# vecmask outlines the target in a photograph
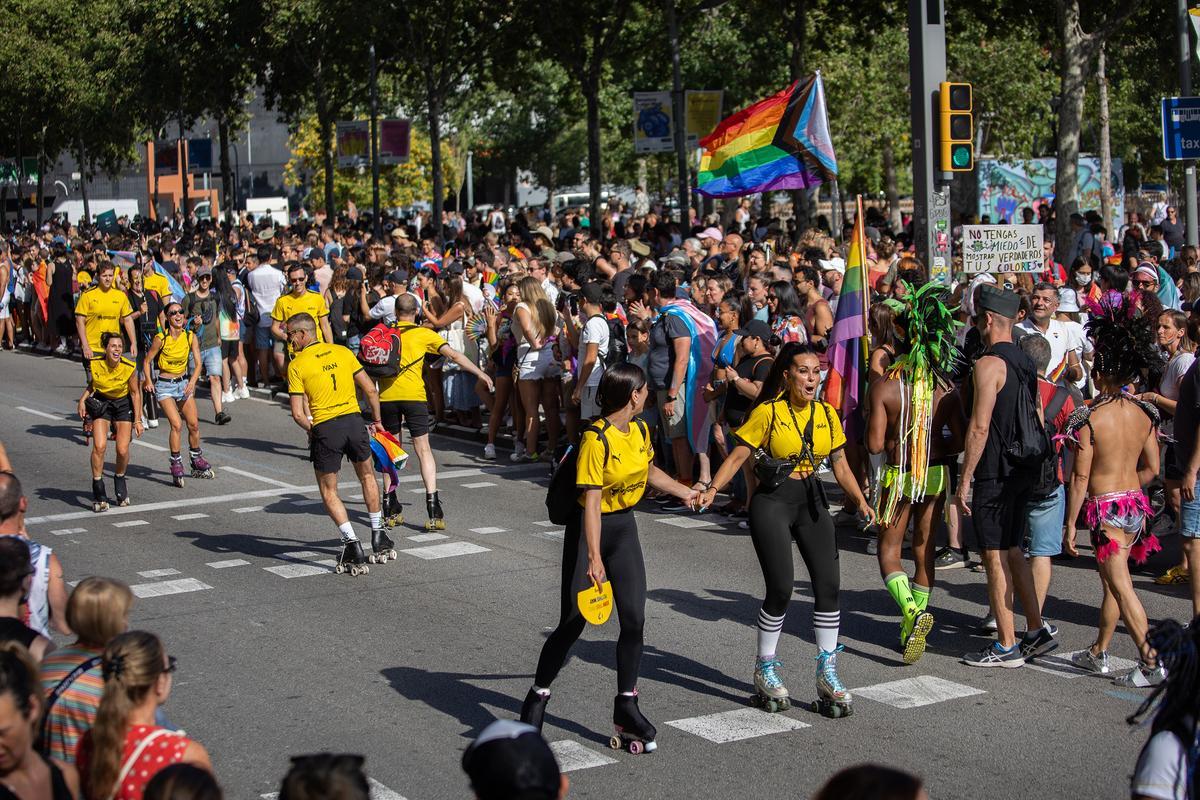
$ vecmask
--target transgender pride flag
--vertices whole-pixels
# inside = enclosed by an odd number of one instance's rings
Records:
[[[857,215],[838,304],[836,318],[830,334],[828,352],[829,370],[822,399],[838,410],[848,437],[856,440],[861,434],[854,413],[865,393],[866,363],[868,348],[866,315],[868,307],[866,290],[865,237],[862,202],[859,196],[857,203]]]

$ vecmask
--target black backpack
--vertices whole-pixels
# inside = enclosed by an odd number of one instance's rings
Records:
[[[609,336],[608,351],[599,357],[599,364],[607,368],[626,361],[628,349],[624,327],[618,319],[613,319],[603,315],[596,315],[588,319],[599,318],[604,320],[608,327]]]
[[[582,509],[578,502],[581,494],[576,482],[579,449],[577,445],[570,445],[555,468],[547,492],[545,502],[549,515],[550,522],[561,525],[567,524]],[[612,425],[606,419],[601,418],[584,429],[583,433],[590,431],[594,432],[604,448],[604,462],[606,466],[609,456],[609,446],[604,432]],[[645,421],[636,418],[635,422],[641,430],[644,439],[648,441],[648,431]]]
[[[1058,386],[1051,400],[1044,411],[1044,427],[1050,443],[1050,457],[1045,459],[1039,468],[1037,480],[1030,492],[1034,497],[1044,499],[1052,495],[1060,485],[1059,470],[1064,462],[1063,452],[1054,445],[1054,438],[1058,433],[1054,420],[1061,412],[1067,401],[1071,396],[1071,390],[1064,386]]]
[[[1036,377],[1033,391],[1029,390],[1022,369],[998,352],[989,350],[989,354],[1002,358],[1017,381],[1017,386],[1012,439],[1004,447],[1004,458],[1012,472],[1039,476],[1045,462],[1051,459],[1053,448],[1044,423],[1040,421],[1038,413],[1040,402],[1036,397]]]

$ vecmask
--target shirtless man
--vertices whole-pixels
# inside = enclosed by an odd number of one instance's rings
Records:
[[[1133,586],[1128,565],[1130,556],[1140,564],[1159,547],[1157,539],[1144,528],[1151,511],[1142,488],[1156,475],[1159,463],[1157,432],[1159,420],[1156,408],[1121,391],[1158,358],[1147,315],[1129,319],[1124,309],[1107,306],[1107,297],[1101,300],[1105,313],[1089,322],[1089,334],[1097,346],[1093,378],[1099,395],[1090,408],[1083,408],[1073,414],[1066,431],[1076,449],[1066,520],[1076,520],[1081,509],[1085,509],[1103,588],[1098,634],[1093,645],[1071,657],[1075,664],[1094,673],[1107,674],[1111,671],[1108,649],[1119,617],[1123,621],[1140,654],[1140,663],[1130,672],[1114,679],[1115,684],[1143,688],[1161,683],[1166,676],[1147,640],[1147,616]]]

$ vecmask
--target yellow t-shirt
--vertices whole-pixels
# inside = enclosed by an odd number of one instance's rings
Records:
[[[315,343],[306,347],[293,358],[288,367],[288,390],[291,395],[304,395],[308,398],[312,422],[316,425],[333,418],[359,412],[355,381],[355,375],[363,369],[354,354],[347,348],[335,344]]]
[[[628,432],[624,433],[614,426],[599,422],[594,427],[604,428],[601,434],[589,428],[582,435],[578,459],[576,483],[580,489],[601,488],[601,513],[609,513],[631,508],[639,502],[646,488],[649,467],[654,455],[651,443],[644,435],[642,425],[635,421],[630,424]],[[608,444],[608,457],[606,462],[604,443],[598,437],[602,435]],[[584,505],[584,496],[580,495],[580,505]]]
[[[172,297],[172,291],[167,278],[159,274],[149,267],[143,269],[143,285],[144,289],[151,290],[157,293],[161,302],[165,305]],[[182,298],[174,298],[177,300],[182,300]]]
[[[426,388],[422,372],[422,367],[425,356],[437,354],[446,341],[434,331],[408,322],[399,322],[395,327],[400,331],[401,349],[398,376],[379,379],[379,398],[381,402],[392,401],[426,402],[427,398]]]
[[[133,311],[127,296],[123,291],[113,288],[106,291],[98,286],[83,291],[75,308],[75,315],[85,317],[85,332],[91,349],[95,352],[102,352],[101,335],[106,332],[121,332],[121,320],[125,317],[131,315]],[[126,342],[127,350],[131,343]]]
[[[169,335],[157,334],[154,340],[162,342],[162,347],[157,357],[157,367],[162,372],[177,376],[187,373],[188,361],[191,351],[191,343],[193,334],[186,330],[181,332],[179,336],[173,338]]]
[[[104,355],[90,359],[90,368],[92,376],[90,387],[93,391],[110,399],[122,398],[130,394],[128,383],[129,378],[136,371],[136,364],[123,356],[117,363],[115,367],[110,368]]]
[[[827,402],[811,403],[803,409],[793,409],[795,420],[789,410],[789,404],[786,397],[757,406],[750,414],[745,423],[734,432],[734,436],[752,449],[758,448],[769,440],[769,454],[775,458],[790,458],[798,461],[795,471],[812,473],[817,467],[801,457],[804,450],[802,439],[815,406],[821,406],[813,420],[812,435],[812,450],[818,464],[832,452],[843,447],[847,441],[837,413]]]
[[[301,313],[308,313],[317,321],[324,317],[328,317],[330,312],[323,296],[316,292],[308,290],[302,295],[297,297],[289,293],[280,296],[276,302],[271,314],[272,320],[285,323],[294,316]],[[315,328],[318,342],[324,342],[322,327],[319,323]]]

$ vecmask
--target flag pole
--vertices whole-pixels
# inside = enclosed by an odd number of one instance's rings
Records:
[[[862,197],[860,193],[856,197],[856,222],[853,230],[856,237],[860,253],[861,271],[860,279],[862,296],[863,320],[863,334],[861,348],[864,367],[862,371],[865,380],[869,380],[869,349],[870,343],[869,320],[869,301],[870,297],[869,282],[869,268],[867,262],[866,251],[865,220],[863,214]]]

